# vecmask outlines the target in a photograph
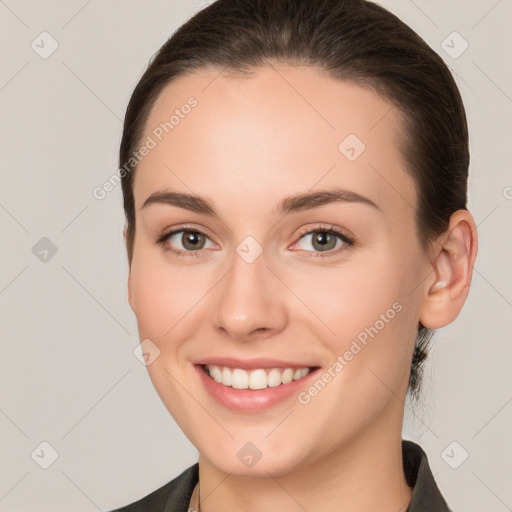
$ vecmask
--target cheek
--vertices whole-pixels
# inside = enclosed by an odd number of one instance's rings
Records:
[[[175,326],[181,325],[180,319],[186,320],[187,313],[191,311],[204,291],[199,288],[200,281],[191,275],[190,270],[176,267],[171,268],[163,262],[162,258],[154,254],[143,254],[142,252],[134,258],[130,279],[134,310],[136,314],[140,336],[151,339],[158,345],[164,345],[164,341],[172,337]]]
[[[358,389],[369,397],[385,385],[379,382],[379,377],[394,390],[400,389],[408,378],[412,346],[415,335],[417,322],[415,305],[410,296],[414,280],[411,276],[416,273],[415,264],[409,257],[399,256],[388,248],[388,250],[363,256],[347,265],[329,270],[319,267],[302,278],[295,277],[294,291],[315,315],[303,310],[302,321],[309,316],[310,328],[329,351],[333,364],[337,359],[343,367],[336,378],[340,385],[339,390]],[[291,272],[287,279],[292,279]],[[386,392],[385,386],[381,391]]]
[[[372,254],[358,255],[338,266],[312,266],[306,270],[289,267],[282,270],[283,281],[293,283],[293,291],[303,305],[295,310],[296,314],[302,316],[301,320],[309,319],[312,329],[316,326],[315,332],[335,349],[339,343],[356,337],[367,327],[377,324],[378,330],[383,330],[381,316],[384,315],[385,326],[396,317],[397,305],[393,310],[393,304],[403,301],[405,284],[401,282],[405,279],[405,273],[401,272],[392,258],[376,252]]]
[[[191,345],[189,340],[198,339],[198,328],[205,329],[214,312],[209,305],[208,294],[212,290],[219,279],[219,271],[210,266],[201,264],[190,267],[190,263],[178,264],[171,264],[155,251],[141,250],[133,262],[131,277],[131,287],[140,340],[149,339],[159,348],[162,357],[158,359],[158,364],[148,366],[150,373],[159,367],[174,368],[186,366]]]

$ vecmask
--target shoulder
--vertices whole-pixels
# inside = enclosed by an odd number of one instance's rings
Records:
[[[121,508],[110,511],[111,512],[187,512],[191,496],[194,488],[198,480],[198,462],[188,468],[175,478],[161,487],[135,502],[124,506]]]
[[[452,512],[443,497],[435,481],[429,465],[428,458],[425,452],[420,445],[408,440],[402,440],[402,445],[403,467],[407,483],[413,490],[411,501],[406,512],[429,512],[433,510],[437,512]]]

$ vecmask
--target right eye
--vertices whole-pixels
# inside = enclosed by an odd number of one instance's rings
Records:
[[[174,253],[180,256],[198,256],[202,255],[207,241],[210,241],[207,235],[196,229],[177,229],[158,235],[156,242],[162,246],[166,250]]]

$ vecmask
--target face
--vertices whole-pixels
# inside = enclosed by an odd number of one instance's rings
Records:
[[[398,147],[402,136],[398,112],[375,92],[328,77],[311,67],[261,67],[250,77],[225,76],[218,70],[202,70],[172,82],[163,91],[150,114],[143,140],[153,146],[139,164],[135,178],[136,233],[129,279],[129,302],[137,318],[140,340],[148,339],[158,356],[147,367],[154,386],[168,410],[205,460],[226,473],[245,475],[285,474],[351,448],[357,439],[389,439],[390,433],[400,436],[403,408],[422,299],[421,281],[428,272],[428,260],[419,245],[415,221],[416,191]],[[174,112],[172,129],[161,129]]]

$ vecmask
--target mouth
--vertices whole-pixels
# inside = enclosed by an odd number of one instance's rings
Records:
[[[232,362],[233,366],[225,366],[216,361],[217,364],[198,363],[194,365],[195,369],[204,389],[211,398],[224,408],[238,413],[251,414],[263,413],[267,409],[290,403],[290,400],[298,398],[298,394],[313,381],[321,370],[319,366],[308,367],[304,366],[279,366],[271,367],[269,362],[259,364],[254,361],[249,364],[245,364],[246,368],[239,368]],[[257,367],[261,365],[266,367]]]
[[[217,383],[223,386],[241,390],[262,390],[262,389],[279,387],[304,378],[319,367],[305,367],[297,368],[287,367],[261,368],[250,370],[246,370],[242,368],[233,368],[225,366],[206,364],[199,365],[207,375]]]

